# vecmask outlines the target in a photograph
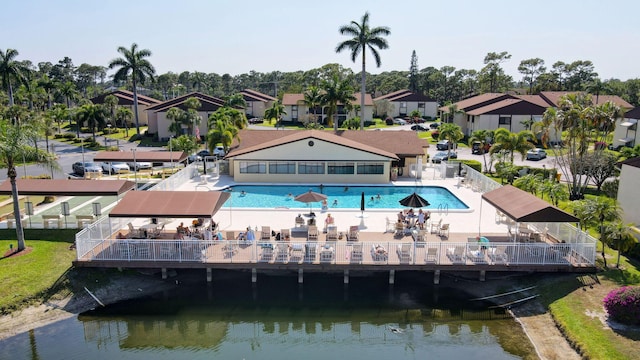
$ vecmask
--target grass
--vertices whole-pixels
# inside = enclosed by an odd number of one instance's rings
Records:
[[[10,202],[0,207],[0,216],[4,216],[4,215],[13,213],[13,202]],[[35,210],[36,205],[40,203],[44,200],[45,196],[29,196],[28,199],[30,201],[33,203]],[[27,197],[21,197],[19,200],[21,214],[25,215],[25,206],[24,204],[27,200]],[[0,202],[6,200],[8,199],[0,199]],[[8,195],[7,198],[11,198]]]

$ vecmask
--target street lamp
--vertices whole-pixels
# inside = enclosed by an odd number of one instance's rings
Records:
[[[173,136],[170,136],[169,141],[170,153],[170,157],[172,172],[173,174],[174,166],[172,150],[172,142]]]
[[[134,174],[135,186],[137,190],[138,183],[137,182],[137,170],[138,166],[136,160],[136,149],[134,148],[132,148],[133,156],[134,170]]]

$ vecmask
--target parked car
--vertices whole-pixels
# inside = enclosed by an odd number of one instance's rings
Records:
[[[411,126],[411,130],[418,131],[428,131],[429,129],[425,127],[424,126],[419,124],[416,124]]]
[[[479,154],[481,155],[489,152],[491,145],[486,143],[483,145],[481,141],[477,141],[473,142],[471,147],[472,151],[472,154]]]
[[[261,118],[254,118],[256,117],[252,118],[248,120],[249,124],[261,124],[263,123],[263,119]]]
[[[453,147],[452,146],[451,142],[448,140],[440,140],[436,145],[436,149],[439,150],[448,150]]]
[[[226,153],[223,146],[216,146],[216,148],[214,150],[214,155],[218,157],[222,157],[225,156]]]
[[[126,163],[122,162],[103,162],[102,165],[102,170],[107,173],[112,174],[126,173],[130,171],[129,167]]]
[[[544,149],[535,148],[527,151],[526,158],[528,160],[539,160],[543,159],[547,157],[546,151],[542,150]]]
[[[393,121],[394,124],[399,125],[406,125],[407,123],[408,122],[403,119],[399,118],[395,118]]]
[[[438,129],[440,125],[440,123],[436,122],[434,122],[430,124],[429,123],[429,127],[432,129]]]
[[[435,154],[432,158],[432,163],[441,163],[442,161],[446,161],[450,159],[457,159],[457,154],[454,152],[446,152],[442,151]]]
[[[77,162],[72,165],[72,167],[73,173],[78,175],[83,176],[87,173],[97,173],[101,174],[103,170],[100,166],[93,162]]]
[[[151,169],[153,166],[151,162],[131,162],[127,163],[130,168],[136,170],[134,171],[138,171],[144,169]]]
[[[187,157],[187,162],[189,163],[202,161],[202,157],[197,154],[192,154]]]

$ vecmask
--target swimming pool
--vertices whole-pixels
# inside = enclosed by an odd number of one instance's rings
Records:
[[[360,209],[362,191],[365,195],[365,209],[390,209],[400,208],[399,200],[415,192],[430,202],[428,209],[448,208],[450,210],[468,209],[469,207],[446,188],[437,186],[404,187],[398,186],[330,186],[326,185],[321,187],[305,185],[297,186],[280,186],[237,185],[230,187],[232,198],[225,203],[224,207],[253,208],[279,208],[308,209],[308,205],[294,200],[295,196],[311,190],[328,196],[327,200],[329,209]],[[314,210],[321,210],[321,202],[311,204]]]

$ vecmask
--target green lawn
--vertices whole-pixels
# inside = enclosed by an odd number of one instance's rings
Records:
[[[0,313],[7,313],[35,301],[40,301],[49,296],[54,285],[71,266],[71,262],[75,257],[75,251],[69,250],[70,243],[61,241],[29,240],[26,245],[33,250],[25,255],[8,257],[0,260],[0,282],[2,286],[0,290]],[[13,244],[14,250],[18,244],[15,240],[0,240],[0,247],[2,255],[9,249],[9,245]]]

